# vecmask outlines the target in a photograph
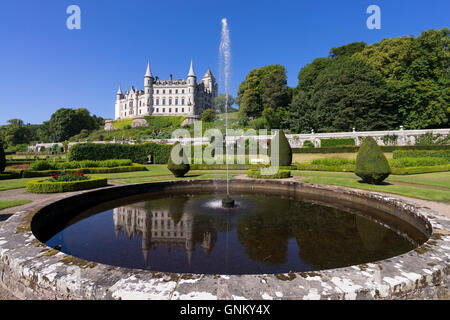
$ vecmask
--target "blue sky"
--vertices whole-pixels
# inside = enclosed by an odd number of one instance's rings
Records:
[[[283,64],[288,72],[288,84],[295,87],[299,70],[315,58],[328,55],[330,48],[357,41],[373,43],[385,38],[406,35],[418,35],[426,29],[449,27],[450,2],[446,0],[386,0],[347,0],[343,1],[327,0],[238,0],[184,0],[164,1],[142,0],[41,0],[3,0],[0,12],[0,93],[0,124],[5,124],[8,119],[20,118],[27,123],[43,123],[60,107],[86,107],[94,114],[107,118],[114,117],[114,99],[119,83],[125,89],[133,85],[142,89],[147,60],[151,61],[152,73],[162,79],[186,77],[192,57],[197,76],[201,77],[209,67],[218,76],[221,19],[226,16],[231,30],[232,68],[231,93],[235,95],[240,83],[251,69],[270,64]],[[370,30],[366,27],[367,7],[376,3],[381,9],[381,30]],[[81,7],[81,30],[68,30],[66,9],[71,3]]]

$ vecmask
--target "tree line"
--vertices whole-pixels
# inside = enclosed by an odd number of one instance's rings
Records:
[[[50,120],[42,122],[44,124],[26,124],[20,119],[14,119],[8,120],[7,124],[0,127],[0,140],[2,140],[6,148],[15,151],[23,151],[19,149],[12,149],[17,146],[22,146],[25,151],[27,145],[34,142],[43,142],[45,143],[66,141],[71,137],[78,134],[83,130],[93,131],[104,126],[104,119],[95,115],[91,115],[87,109],[83,108],[74,109],[66,108],[60,108],[51,116]]]
[[[301,69],[298,75],[298,84],[294,89],[287,86],[286,69],[281,65],[271,65],[251,70],[244,81],[240,84],[236,100],[240,107],[240,125],[249,126],[256,128],[283,128],[295,133],[350,131],[354,128],[358,130],[385,130],[399,128],[401,124],[406,129],[424,129],[448,127],[448,121],[450,110],[450,67],[449,28],[438,30],[427,30],[417,37],[407,36],[385,39],[370,46],[361,41],[330,49],[329,56],[317,58]]]

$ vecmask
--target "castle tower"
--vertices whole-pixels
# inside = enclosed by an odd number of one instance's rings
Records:
[[[147,109],[146,113],[150,114],[154,111],[152,109],[153,103],[153,84],[154,78],[151,72],[150,66],[150,62],[148,60],[148,64],[145,76],[144,77],[144,92]]]
[[[115,119],[121,118],[120,117],[120,101],[123,97],[123,93],[122,92],[121,87],[119,84],[119,88],[116,94],[115,111]]]
[[[190,68],[187,79],[188,91],[188,96],[187,94],[188,101],[188,105],[190,109],[190,113],[191,115],[195,115],[195,101],[196,87],[197,83],[196,81],[196,77],[193,66],[193,61],[191,60]]]

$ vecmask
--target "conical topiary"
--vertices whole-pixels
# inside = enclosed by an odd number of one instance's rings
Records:
[[[190,170],[190,166],[183,148],[181,144],[178,141],[172,148],[170,156],[168,162],[168,169],[173,173],[175,177],[182,177]]]
[[[283,130],[279,130],[276,134],[272,140],[271,145],[271,163],[274,165],[278,159],[278,166],[290,166],[292,163],[292,150],[290,146],[289,142],[284,133]],[[274,149],[275,153],[272,152]],[[278,153],[276,152],[278,148]]]
[[[0,173],[3,173],[5,169],[6,165],[6,159],[2,141],[0,141]]]
[[[376,142],[372,137],[367,137],[360,146],[356,161],[355,174],[362,178],[363,181],[372,184],[379,184],[388,177],[391,172],[389,164],[381,149]]]

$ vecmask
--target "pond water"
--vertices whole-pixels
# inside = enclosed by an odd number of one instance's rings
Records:
[[[331,207],[291,199],[258,195],[232,195],[236,202],[236,208],[224,209],[221,205],[222,194],[180,196],[140,199],[122,199],[120,204],[84,212],[64,226],[60,227],[58,232],[45,243],[51,247],[60,247],[62,252],[84,259],[114,266],[179,273],[230,274],[256,274],[298,272],[335,268],[381,260],[410,251],[416,246],[393,231],[361,215],[342,211]]]

